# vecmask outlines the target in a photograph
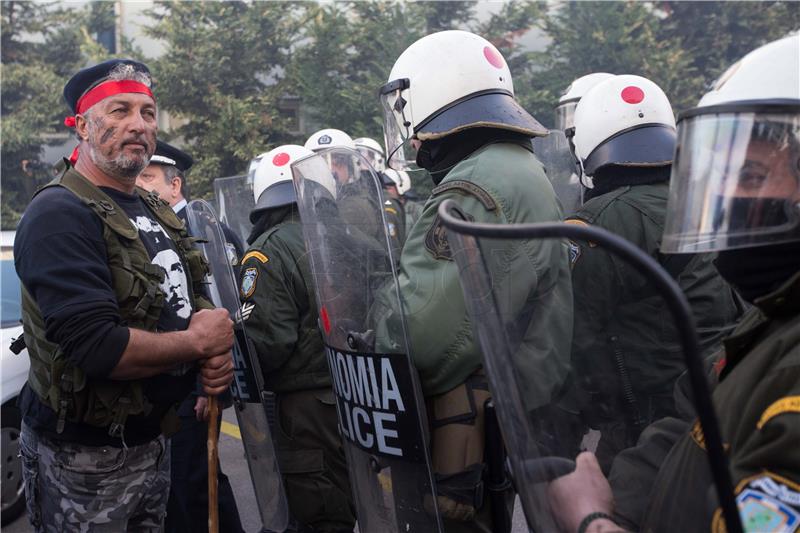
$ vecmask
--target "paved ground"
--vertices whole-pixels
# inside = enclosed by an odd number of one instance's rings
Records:
[[[248,533],[255,533],[259,531],[261,526],[250,478],[245,459],[241,441],[235,435],[238,431],[234,409],[227,409],[223,414],[223,430],[220,436],[220,458],[222,469],[229,477],[236,497],[243,526]],[[25,533],[33,531],[24,515],[13,523],[2,528],[3,533]],[[512,533],[524,533],[527,529],[519,505],[516,505]]]

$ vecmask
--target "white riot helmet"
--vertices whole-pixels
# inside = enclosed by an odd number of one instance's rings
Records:
[[[564,93],[560,98],[555,110],[555,129],[564,131],[574,125],[574,113],[579,101],[588,91],[601,82],[614,76],[613,74],[602,72],[598,72],[585,75],[575,80],[569,85]]]
[[[421,38],[406,49],[395,62],[387,82],[379,91],[384,117],[384,131],[388,166],[399,169],[411,164],[404,154],[403,146],[412,136],[422,141],[436,139],[470,128],[487,127],[511,130],[532,136],[547,135],[547,130],[515,101],[511,74],[505,60],[495,46],[480,36],[464,31],[443,31]]]
[[[678,124],[678,147],[672,171],[669,203],[661,249],[673,253],[694,253],[800,241],[800,34],[795,34],[753,50],[725,72],[695,107],[681,114]]]
[[[259,156],[258,164],[255,170],[253,188],[255,207],[251,210],[250,217],[252,223],[261,211],[291,204],[297,202],[292,177],[292,164],[301,160],[314,156],[314,152],[304,147],[296,145],[283,145]],[[335,198],[335,180],[322,160],[316,181],[325,187]]]
[[[388,168],[382,173],[392,182],[391,184],[395,186],[399,195],[403,195],[411,188],[410,178],[407,172],[403,171],[398,171],[394,169]]]
[[[311,135],[305,143],[304,147],[315,152],[322,150],[332,148],[347,148],[355,150],[356,146],[351,137],[343,131],[332,128],[326,128],[318,131]]]
[[[644,77],[629,75],[618,75],[601,82],[586,93],[579,102],[575,112],[573,129],[566,132],[573,142],[576,156],[581,163],[585,174],[591,176],[600,168],[610,165],[634,167],[653,167],[670,165],[673,160],[676,136],[675,120],[669,100],[659,86]]]
[[[354,140],[357,151],[368,161],[374,170],[381,171],[385,168],[385,159],[382,146],[378,142],[373,139],[365,137],[361,137]]]

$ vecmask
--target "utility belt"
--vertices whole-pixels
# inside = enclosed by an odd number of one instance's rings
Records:
[[[427,409],[431,431],[431,447],[432,463],[436,484],[438,510],[444,518],[460,521],[471,521],[484,505],[486,489],[485,483],[487,459],[486,404],[491,398],[486,377],[482,368],[467,378],[465,382],[452,390],[427,400]],[[495,437],[499,439],[499,435],[488,435],[489,439]],[[502,465],[505,461],[504,456],[498,461]],[[490,463],[499,464],[490,459]]]

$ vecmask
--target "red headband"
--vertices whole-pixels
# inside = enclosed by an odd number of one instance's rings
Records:
[[[97,85],[85,93],[78,101],[76,107],[76,115],[81,114],[105,98],[118,94],[127,93],[133,93],[146,94],[155,100],[154,96],[150,88],[140,82],[132,80],[123,80],[119,81],[107,81]],[[64,119],[64,123],[66,127],[74,128],[76,124],[75,116],[69,116]],[[77,160],[78,152],[77,146],[68,160],[74,165]]]
[[[123,80],[119,81],[108,81],[100,84],[85,93],[78,101],[76,107],[76,114],[81,114],[105,98],[118,94],[127,93],[136,93],[145,94],[154,99],[152,91],[144,84],[137,81],[129,80]],[[65,117],[64,124],[69,127],[75,127],[75,116]]]

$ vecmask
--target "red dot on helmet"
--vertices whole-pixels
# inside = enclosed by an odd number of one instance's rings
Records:
[[[643,90],[638,87],[634,86],[628,86],[622,90],[621,94],[621,98],[627,103],[632,104],[636,104],[641,102],[644,98],[644,94]]]
[[[280,153],[275,155],[273,159],[273,165],[278,166],[282,166],[288,163],[290,159],[289,154],[285,152]]]
[[[501,55],[496,50],[489,46],[485,46],[483,52],[486,59],[491,65],[501,70],[504,66],[504,61]]]

